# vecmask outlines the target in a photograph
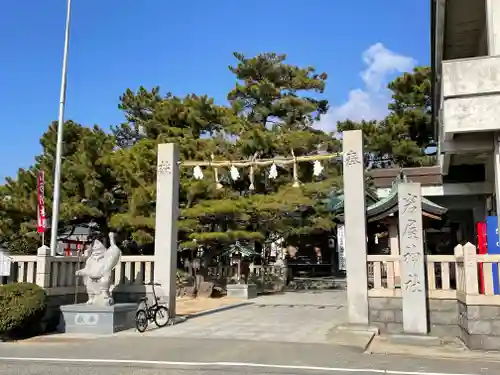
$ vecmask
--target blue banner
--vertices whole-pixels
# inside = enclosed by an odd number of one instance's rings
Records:
[[[487,254],[500,254],[500,241],[498,227],[498,221],[497,216],[488,216],[486,220],[487,248]],[[496,295],[500,294],[500,282],[498,268],[497,264],[492,264],[492,273],[494,294]],[[489,277],[489,275],[485,275],[482,277]]]

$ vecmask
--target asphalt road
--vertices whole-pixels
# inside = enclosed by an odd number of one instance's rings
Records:
[[[226,368],[202,369],[198,368],[192,369],[168,368],[163,367],[151,368],[105,366],[101,367],[87,366],[65,366],[45,365],[29,366],[31,365],[0,364],[0,373],[3,375],[64,375],[105,375],[196,375],[239,375],[237,374],[282,375],[302,375],[317,374],[317,372],[310,371],[290,370],[270,370],[268,371],[260,369],[240,369]],[[342,375],[352,375],[352,372],[335,372],[335,374]]]
[[[492,362],[455,359],[425,358],[389,355],[368,355],[352,348],[329,345],[227,340],[179,339],[138,336],[133,338],[129,337],[116,337],[87,340],[72,340],[59,342],[27,343],[12,344],[0,343],[0,375],[105,375],[208,374],[295,374],[300,375],[326,373],[344,375],[348,374],[439,375],[449,374],[453,375],[500,374],[500,362]]]
[[[35,366],[10,364],[4,365],[0,364],[0,373],[3,375],[60,375],[88,375],[92,374],[99,375],[172,375],[201,375],[260,374],[264,375],[273,374],[311,374],[311,372],[269,372],[258,370],[253,370],[241,369],[239,370],[218,368],[209,370],[203,369],[187,369],[159,367],[155,368],[127,367],[105,366],[98,367],[90,366],[69,366],[39,365]],[[340,375],[351,374],[353,373],[336,373]]]
[[[153,365],[136,364],[110,365],[92,365],[77,363],[63,365],[56,363],[22,363],[3,361],[0,364],[0,374],[5,375],[125,375],[221,375],[255,374],[264,375],[299,375],[330,374],[343,375],[362,374],[423,375],[440,375],[451,374],[455,375],[486,374],[498,374],[498,370],[492,370],[484,369],[477,372],[443,373],[403,370],[385,370],[381,368],[347,368],[343,369],[333,368],[314,369],[310,368],[275,368],[220,366],[211,366],[207,368],[203,366]]]
[[[88,375],[92,374],[101,375],[101,374],[118,375],[203,375],[258,374],[308,374],[303,372],[264,372],[257,370],[242,370],[236,371],[232,369],[216,369],[206,370],[202,369],[156,368],[124,367],[107,366],[103,367],[85,367],[44,365],[35,367],[24,365],[20,366],[12,365],[0,365],[0,371],[2,375],[17,375],[21,374],[32,375]],[[336,373],[342,375],[348,373]]]

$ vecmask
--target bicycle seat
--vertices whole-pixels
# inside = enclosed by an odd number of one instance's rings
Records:
[[[146,297],[141,297],[139,300],[139,302],[147,302],[148,298]]]

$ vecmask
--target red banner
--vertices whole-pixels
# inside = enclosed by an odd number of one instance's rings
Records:
[[[487,254],[487,249],[486,226],[486,222],[479,222],[476,224],[477,232],[477,236],[478,238],[477,245],[478,250],[477,253],[481,255]],[[480,288],[480,293],[484,295],[484,282],[483,263],[479,263],[479,275],[478,273]]]
[[[45,182],[44,179],[44,172],[39,170],[37,181],[37,233],[44,233],[46,229],[46,216],[45,212],[44,191]]]

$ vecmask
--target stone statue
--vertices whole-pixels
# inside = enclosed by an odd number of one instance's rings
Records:
[[[113,304],[113,300],[110,294],[111,278],[111,274],[113,269],[119,262],[121,255],[121,251],[115,243],[114,237],[114,233],[110,231],[109,236],[110,242],[110,246],[107,250],[99,240],[95,240],[91,248],[84,268],[80,270],[76,271],[76,277],[80,276],[84,278],[84,282],[89,299],[88,298],[87,304],[103,306],[108,306]]]

